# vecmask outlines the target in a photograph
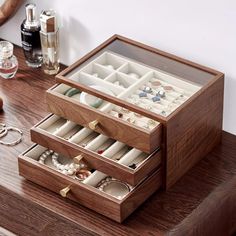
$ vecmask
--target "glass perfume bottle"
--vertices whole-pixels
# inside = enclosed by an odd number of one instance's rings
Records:
[[[58,73],[60,67],[59,60],[59,30],[57,24],[55,11],[51,10],[46,10],[41,13],[40,18],[41,29],[40,33],[41,43],[43,55],[43,63],[42,67],[44,72],[47,74],[53,75]]]
[[[9,42],[5,41],[0,41],[0,76],[5,79],[9,79],[14,77],[18,69],[18,62],[17,58],[13,55],[13,44]]]
[[[41,66],[42,62],[42,58],[41,45],[39,31],[40,33],[40,26],[39,22],[36,18],[36,5],[34,4],[28,4],[25,6],[26,12],[26,18],[23,22],[21,26],[21,32],[22,46],[24,53],[27,65],[30,67],[34,67],[36,68]]]

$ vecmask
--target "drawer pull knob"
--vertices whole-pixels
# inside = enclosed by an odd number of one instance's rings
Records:
[[[73,161],[77,164],[81,163],[80,162],[83,158],[83,156],[81,155],[79,155],[75,157],[74,156]]]
[[[65,198],[66,198],[68,193],[71,189],[70,190],[70,186],[68,186],[66,187],[61,190],[60,191],[60,195]]]
[[[88,125],[90,129],[95,130],[99,122],[97,121],[99,120],[93,120],[95,121],[91,121]]]

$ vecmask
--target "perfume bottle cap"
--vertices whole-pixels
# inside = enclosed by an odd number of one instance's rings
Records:
[[[30,23],[35,22],[37,21],[36,18],[36,5],[31,3],[29,5],[28,3],[25,7],[26,11],[26,21],[28,22],[32,22]]]
[[[0,59],[5,59],[11,57],[13,54],[13,44],[7,41],[0,41]]]
[[[44,33],[49,33],[56,32],[57,30],[56,14],[54,10],[44,10],[40,15],[40,19],[41,31]]]

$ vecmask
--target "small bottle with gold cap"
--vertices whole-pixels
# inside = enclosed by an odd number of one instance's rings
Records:
[[[55,11],[51,10],[46,10],[41,12],[40,19],[40,23],[41,27],[40,36],[42,49],[43,57],[43,71],[47,74],[53,75],[58,73],[60,65],[59,64],[59,30],[57,25],[57,21]]]

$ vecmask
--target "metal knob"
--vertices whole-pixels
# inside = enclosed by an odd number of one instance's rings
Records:
[[[68,193],[71,189],[70,190],[70,186],[68,186],[60,190],[60,195],[65,198],[66,198]]]
[[[99,122],[97,121],[99,120],[93,120],[95,121],[91,121],[88,125],[90,129],[95,130]]]
[[[79,163],[83,158],[83,156],[81,155],[79,155],[73,158],[74,163],[79,164]]]

